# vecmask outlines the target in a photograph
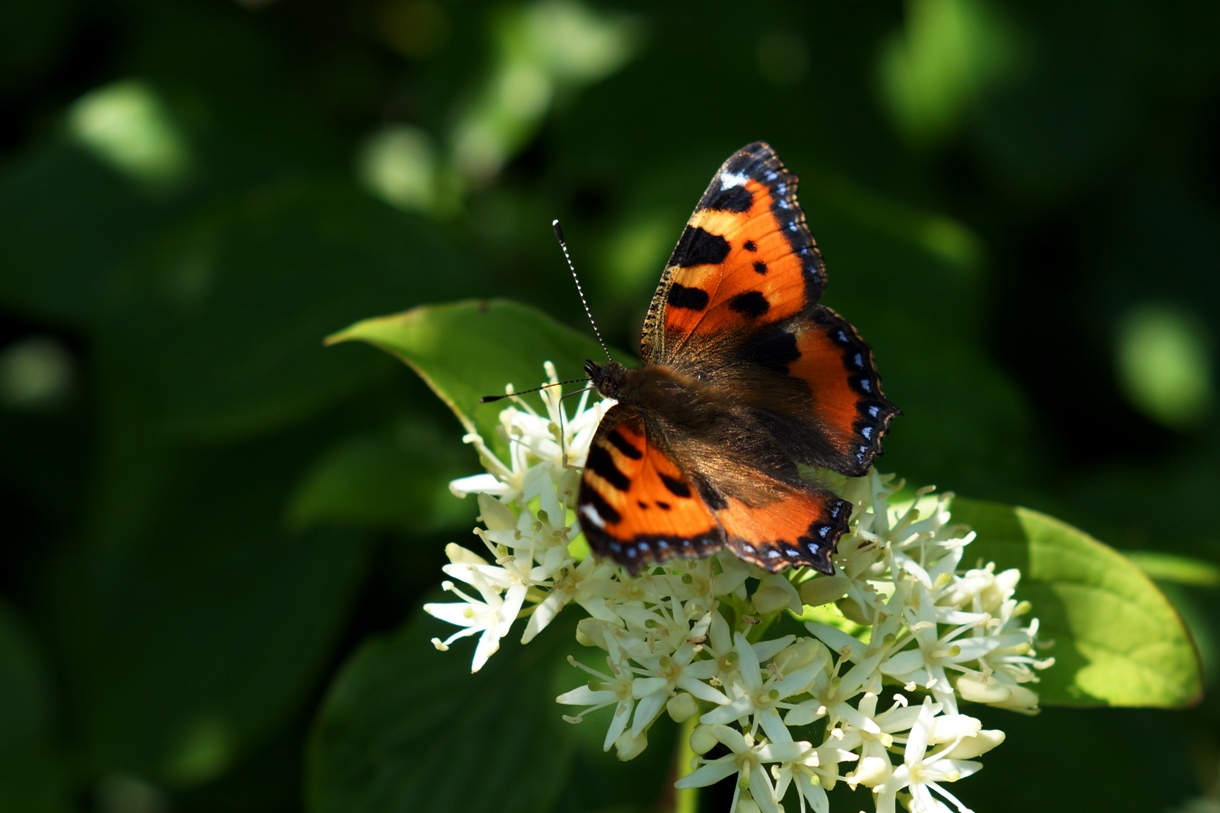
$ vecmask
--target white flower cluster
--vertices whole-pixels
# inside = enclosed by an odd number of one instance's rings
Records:
[[[842,495],[855,504],[849,532],[841,539],[833,578],[804,569],[771,574],[725,553],[708,559],[672,562],[632,578],[611,561],[573,557],[572,544],[580,534],[573,511],[582,461],[608,402],[589,404],[583,394],[572,417],[564,416],[557,387],[541,391],[546,414],[536,413],[519,398],[499,416],[511,459],[500,461],[477,435],[469,435],[489,472],[453,482],[455,494],[477,493],[483,527],[475,530],[487,548],[485,557],[450,544],[445,586],[459,601],[426,605],[425,611],[460,628],[439,649],[464,636],[479,635],[471,669],[481,669],[518,617],[527,617],[522,643],[532,640],[567,604],[583,608],[577,639],[605,651],[605,670],[571,662],[588,674],[588,683],[556,699],[581,711],[565,719],[577,723],[595,709],[614,707],[603,745],[628,760],[645,750],[649,729],[662,713],[687,726],[697,768],[676,782],[679,788],[701,787],[737,775],[733,811],[782,811],[785,797],[796,797],[800,810],[829,811],[827,792],[840,782],[872,790],[877,811],[889,813],[899,801],[910,811],[967,810],[944,786],[979,770],[977,758],[1003,741],[1004,735],[959,710],[959,699],[1030,713],[1037,711],[1037,696],[1028,686],[1051,661],[1033,657],[1038,621],[1024,618],[1029,606],[1012,598],[1020,573],[961,564],[973,532],[949,525],[949,496],[932,497],[927,488],[902,507],[889,503],[899,488],[876,473],[847,482]]]

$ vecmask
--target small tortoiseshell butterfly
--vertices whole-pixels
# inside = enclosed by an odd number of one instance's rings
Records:
[[[826,270],[796,198],[797,177],[786,169],[769,145],[758,141],[733,154],[717,172],[692,215],[664,271],[644,323],[639,370],[587,361],[584,369],[600,394],[618,401],[603,417],[590,447],[578,497],[578,519],[593,551],[624,566],[631,573],[669,559],[707,556],[727,546],[734,554],[771,572],[802,564],[833,575],[832,555],[847,526],[853,505],[802,476],[801,466],[821,466],[849,476],[864,476],[881,450],[881,440],[898,409],[883,396],[871,349],[848,321],[818,302],[826,285]]]

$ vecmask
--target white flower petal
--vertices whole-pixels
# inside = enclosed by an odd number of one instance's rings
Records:
[[[509,492],[509,487],[491,474],[483,473],[452,480],[449,486],[452,493],[458,497],[464,497],[473,494],[503,494]]]
[[[673,784],[675,788],[684,789],[710,786],[733,774],[738,773],[738,766],[734,755],[731,754],[713,761],[704,763],[701,767],[682,777]]]

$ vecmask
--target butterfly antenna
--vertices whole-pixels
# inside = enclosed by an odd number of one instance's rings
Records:
[[[494,395],[484,396],[480,398],[480,403],[492,403],[503,399],[522,395],[540,391],[547,388],[555,386],[559,386],[570,383],[587,382],[588,378],[578,378],[550,383],[522,391],[515,391],[499,395]],[[575,392],[582,392],[582,390]]]
[[[553,232],[560,245],[574,280],[582,305],[593,328],[594,332],[608,359],[612,359],[589,308],[580,282],[571,259],[564,235],[558,219],[554,219],[552,223]]]

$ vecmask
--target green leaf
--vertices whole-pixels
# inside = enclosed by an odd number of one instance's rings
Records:
[[[558,670],[562,670],[569,686],[581,680],[562,657],[573,636],[569,625],[558,622],[527,646],[510,637],[479,674],[469,674],[472,642],[464,641],[449,652],[438,652],[429,639],[451,633],[453,629],[422,613],[395,636],[366,643],[349,661],[330,690],[310,739],[306,782],[308,810],[317,813],[413,813],[417,811],[454,811],[511,813],[548,810],[561,787],[574,754],[572,727],[562,722],[563,709],[555,703]]]
[[[1220,585],[1220,566],[1198,558],[1166,552],[1152,551],[1127,551],[1127,557],[1151,578],[1163,583],[1171,583],[1187,586],[1214,588]]]
[[[1036,688],[1045,705],[1097,705],[1178,708],[1198,701],[1202,690],[1198,655],[1183,621],[1165,596],[1143,572],[1121,554],[1065,523],[1028,509],[956,498],[952,505],[953,519],[970,525],[978,534],[967,555],[995,562],[999,569],[1018,567],[1022,574],[1017,596],[1032,603],[1032,615],[1040,619],[1039,638],[1055,645],[1041,654],[1054,655],[1055,665],[1041,673],[1042,681]]]
[[[583,377],[583,361],[605,355],[592,336],[566,328],[535,309],[508,301],[488,300],[424,306],[399,314],[364,320],[328,338],[330,344],[359,339],[387,351],[411,366],[454,412],[467,431],[477,431],[493,449],[502,454],[507,448],[497,431],[499,414],[504,404],[480,404],[481,396],[502,394],[510,382],[518,391],[546,383],[543,362],[552,361],[560,378]]]

